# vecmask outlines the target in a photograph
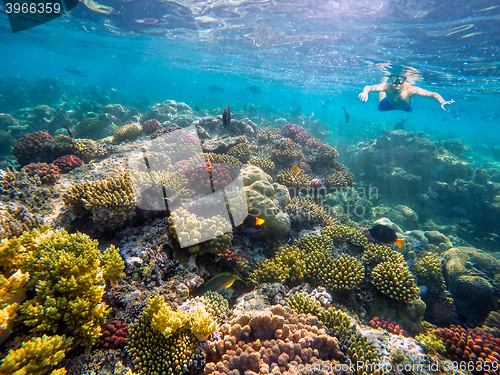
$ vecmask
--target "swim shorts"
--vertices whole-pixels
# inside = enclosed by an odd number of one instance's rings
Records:
[[[378,110],[382,111],[386,111],[395,110],[395,109],[390,103],[387,97],[385,97],[379,102],[378,106]],[[406,112],[411,112],[413,109],[414,104],[413,99],[408,106],[408,107],[403,110]]]

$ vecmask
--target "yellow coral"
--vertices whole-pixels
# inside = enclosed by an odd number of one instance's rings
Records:
[[[270,173],[272,173],[275,168],[275,164],[269,159],[261,157],[255,156],[249,160],[248,164],[259,167],[261,169],[265,172],[269,174]]]
[[[442,271],[442,258],[435,254],[429,253],[417,261],[412,269],[418,279],[420,284],[425,285],[438,294],[442,294],[446,293],[446,286]]]
[[[9,350],[6,357],[2,361],[0,365],[0,373],[3,375],[20,375],[24,374],[37,375],[43,375],[63,360],[66,351],[70,350],[72,343],[72,338],[67,338],[64,336],[48,336],[44,335],[41,337],[35,337],[28,341],[22,343],[19,348]],[[65,374],[60,371],[55,374]]]
[[[280,247],[273,258],[264,260],[258,264],[254,271],[250,274],[250,278],[255,281],[274,281],[283,282],[289,278],[293,282],[300,282],[304,277],[306,265],[299,248],[295,246],[285,245]]]
[[[292,221],[295,221],[302,225],[306,222],[313,224],[319,224],[323,226],[327,226],[337,224],[337,221],[330,216],[325,209],[317,204],[313,201],[309,199],[305,199],[296,197],[296,198],[291,199],[285,209]]]
[[[191,331],[199,341],[206,341],[209,335],[216,331],[217,327],[217,324],[210,314],[205,311],[205,309],[198,307],[194,312],[190,312],[188,315],[190,319],[189,324]]]
[[[419,290],[416,285],[413,277],[406,266],[400,264],[388,262],[382,262],[373,269],[372,273],[373,279],[373,283],[379,291],[395,299],[405,301],[410,301],[419,297]]]
[[[331,225],[322,229],[321,231],[322,235],[328,236],[332,239],[334,244],[338,247],[343,247],[347,242],[354,246],[364,249],[368,244],[367,238],[358,230],[348,227],[344,225]]]
[[[123,260],[119,253],[119,251],[114,245],[110,245],[102,254],[100,258],[101,260],[103,272],[103,278],[112,282],[115,282],[125,277],[124,269],[125,265]]]

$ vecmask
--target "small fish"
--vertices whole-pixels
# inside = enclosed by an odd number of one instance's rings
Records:
[[[409,119],[401,119],[401,121],[400,121],[394,125],[393,130],[404,130],[404,123]]]
[[[233,234],[243,234],[241,235],[256,234],[262,229],[261,226],[265,221],[266,220],[250,215],[248,215],[243,222],[242,222],[237,226],[233,228]]]
[[[221,292],[225,289],[230,288],[236,280],[244,281],[237,276],[228,272],[223,272],[216,275],[206,282],[197,290],[195,294],[201,295],[208,291]]]
[[[300,167],[299,167],[296,165],[295,164],[292,168],[292,173],[293,171],[294,175],[296,175],[301,171]]]
[[[215,85],[212,85],[208,87],[208,89],[210,92],[214,92],[223,91],[223,88],[220,87]]]
[[[66,71],[77,76],[82,77],[88,77],[88,73],[80,69],[72,68],[65,68],[65,72]]]
[[[382,243],[389,244],[396,244],[400,249],[404,244],[404,240],[398,239],[395,231],[389,227],[381,224],[377,224],[368,230],[372,238]]]
[[[265,129],[269,127],[269,124],[266,124],[262,127]]]
[[[232,116],[231,113],[229,106],[225,106],[227,107],[223,110],[222,119],[223,125],[225,126],[229,125],[231,118],[238,112],[235,112]]]
[[[349,123],[350,119],[350,116],[345,108],[342,106],[343,109],[345,113],[345,117],[346,123]]]
[[[72,132],[71,131],[68,125],[64,124],[66,125],[63,125],[64,127],[67,131],[70,137],[73,138]]]
[[[255,94],[259,94],[261,93],[261,89],[257,86],[248,86],[247,85],[246,90],[248,90],[252,93]]]

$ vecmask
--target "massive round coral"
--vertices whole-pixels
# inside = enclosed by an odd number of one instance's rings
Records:
[[[286,124],[281,131],[281,135],[284,137],[289,138],[295,142],[305,145],[309,137],[306,130],[302,127],[298,125],[294,124]]]
[[[48,140],[52,138],[50,134],[46,132],[37,132],[25,135],[13,146],[12,153],[17,160],[21,166],[28,164],[31,162],[44,162],[48,161],[48,151],[44,144]]]
[[[51,163],[56,166],[59,167],[61,173],[67,173],[73,169],[82,165],[83,165],[83,161],[78,157],[74,155],[65,155],[67,156],[62,156]]]
[[[162,125],[159,120],[153,119],[148,119],[150,120],[146,120],[143,124],[143,132],[147,133],[145,134],[149,134],[153,133],[158,130],[162,129]]]
[[[55,183],[59,177],[59,167],[53,164],[41,163],[31,163],[22,168],[24,172],[31,177],[37,176],[42,183],[51,184]]]
[[[189,186],[198,193],[202,193],[209,194],[213,191],[218,191],[231,183],[232,179],[229,171],[220,164],[208,162],[202,162],[196,166],[193,170],[187,171],[185,174],[188,180]]]

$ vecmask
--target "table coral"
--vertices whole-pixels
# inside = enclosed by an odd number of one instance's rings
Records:
[[[273,149],[271,153],[274,162],[287,167],[292,167],[293,165],[297,165],[301,162],[303,158],[302,147],[301,145],[287,138],[283,138],[276,149]]]
[[[248,163],[249,164],[255,166],[261,169],[266,173],[269,174],[273,172],[275,168],[275,164],[269,159],[261,157],[255,156],[251,158],[250,159]]]
[[[382,262],[375,267],[372,272],[372,282],[378,290],[394,299],[404,301],[410,301],[418,298],[420,292],[416,285],[413,277],[408,268],[400,264],[388,262]]]
[[[20,346],[14,349],[9,350],[6,357],[2,361],[0,365],[0,373],[4,375],[16,375],[20,374],[43,375],[47,373],[54,367],[61,362],[64,357],[66,352],[72,347],[72,339],[57,335],[53,336],[44,335],[41,337],[35,337],[27,341],[22,342]],[[65,374],[65,372],[59,372],[59,374]]]
[[[221,326],[221,339],[213,342],[209,342],[206,348],[207,356],[207,363],[204,373],[213,375],[226,374],[241,374],[249,372],[256,373],[269,373],[275,368],[281,372],[289,371],[293,365],[312,364],[320,360],[327,360],[337,363],[343,356],[337,340],[327,334],[327,330],[315,316],[296,315],[290,308],[277,305],[261,311],[252,311],[239,313],[228,323]]]
[[[114,269],[117,265],[104,264],[110,257],[103,261],[101,253],[98,248],[98,242],[81,233],[69,234],[63,229],[55,231],[50,230],[26,232],[19,238],[19,242],[26,252],[26,256],[20,263],[19,268],[24,272],[30,272],[30,284],[36,291],[32,298],[22,304],[19,311],[25,325],[29,327],[32,332],[63,332],[73,337],[75,346],[81,345],[90,347],[99,336],[100,328],[109,310],[107,305],[101,301],[105,290],[105,275],[113,275],[118,272],[109,272],[104,270]]]

